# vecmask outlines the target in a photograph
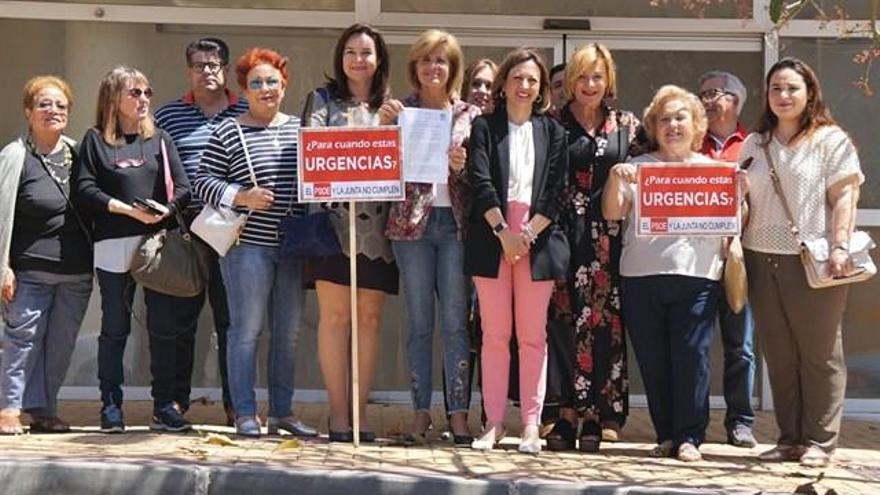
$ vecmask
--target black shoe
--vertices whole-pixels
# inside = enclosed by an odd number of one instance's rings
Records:
[[[469,434],[459,435],[452,432],[453,445],[459,445],[470,446],[474,440],[473,436]]]
[[[359,441],[362,443],[374,443],[376,440],[376,436],[375,432],[371,431],[359,431]]]
[[[601,440],[602,431],[600,424],[595,421],[584,421],[578,442],[578,448],[581,452],[590,453],[594,453],[599,452]]]
[[[184,418],[173,403],[169,403],[154,410],[152,421],[150,425],[150,429],[156,431],[182,432],[190,430],[192,427],[191,423]]]
[[[122,433],[125,431],[125,427],[122,410],[114,404],[103,406],[100,416],[100,422],[101,424],[100,431],[104,433]]]
[[[328,437],[330,442],[347,443],[353,443],[354,434],[352,430],[344,431],[338,431],[328,430]]]
[[[576,429],[567,419],[559,418],[548,435],[546,436],[547,448],[551,451],[566,451],[575,450],[576,442]]]

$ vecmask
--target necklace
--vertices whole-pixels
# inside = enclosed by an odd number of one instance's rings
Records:
[[[274,127],[275,130],[273,138],[273,144],[276,149],[281,147],[280,139],[280,135],[283,125],[284,124],[280,124]],[[271,124],[265,128],[269,132],[270,136],[273,134]]]
[[[41,163],[46,171],[54,181],[63,186],[68,184],[70,179],[70,171],[73,161],[73,157],[70,147],[63,143],[63,157],[60,161],[56,161],[49,158],[52,153],[43,154],[38,152],[35,145],[29,137],[27,143],[31,152]],[[63,177],[58,174],[55,169],[63,170],[65,173]]]

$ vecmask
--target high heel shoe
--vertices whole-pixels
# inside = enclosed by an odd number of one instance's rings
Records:
[[[541,451],[541,443],[538,425],[527,425],[523,431],[521,441],[518,447],[518,451],[524,453],[536,455]]]
[[[346,431],[333,431],[330,427],[330,422],[328,419],[328,436],[329,442],[344,443],[353,443],[353,430],[350,429]]]
[[[493,449],[498,442],[505,437],[506,431],[503,425],[497,423],[496,425],[488,426],[487,427],[480,436],[471,443],[471,449],[486,451]]]

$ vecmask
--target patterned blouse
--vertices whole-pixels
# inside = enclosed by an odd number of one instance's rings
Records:
[[[433,184],[425,183],[405,182],[405,199],[401,202],[395,203],[391,208],[385,234],[390,240],[417,240],[424,234],[433,204]],[[458,227],[459,239],[461,239],[467,224],[467,216],[470,209],[471,191],[468,183],[466,170],[464,169],[459,173],[449,172],[448,184],[454,218]],[[452,107],[453,143],[464,147],[470,134],[471,123],[480,113],[479,108],[459,100],[455,100]],[[421,107],[421,103],[417,95],[412,95],[402,102],[407,107]]]
[[[355,204],[357,243],[357,253],[371,260],[381,259],[387,263],[393,262],[394,258],[389,243],[384,234],[390,206],[390,202],[359,202]],[[303,125],[309,127],[319,127],[348,126],[348,114],[362,105],[351,100],[345,100],[334,95],[326,88],[320,88],[310,94],[306,102],[302,118]],[[336,233],[344,254],[349,257],[349,212],[347,203],[334,203],[331,208],[335,214],[331,216],[331,222]],[[373,125],[378,125],[378,119],[374,112],[369,115]]]

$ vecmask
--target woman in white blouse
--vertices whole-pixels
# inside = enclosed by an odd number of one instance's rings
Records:
[[[823,466],[828,464],[838,440],[846,383],[841,327],[847,294],[847,285],[814,290],[808,286],[803,265],[799,259],[800,243],[827,236],[830,248],[830,276],[845,275],[851,266],[848,246],[854,223],[860,184],[864,181],[856,150],[848,136],[838,127],[824,103],[820,86],[814,71],[800,59],[784,58],[771,67],[766,79],[767,96],[763,114],[756,131],[744,141],[741,157],[744,162],[751,159],[749,198],[751,217],[743,236],[754,317],[762,339],[780,434],[775,447],[759,456],[765,461],[799,461],[806,466]],[[775,168],[785,199],[775,191],[770,175],[771,167]],[[799,234],[793,233],[783,200],[791,210]]]
[[[554,279],[565,277],[569,258],[567,241],[556,222],[561,204],[560,198],[567,174],[565,133],[561,125],[544,114],[549,105],[548,72],[540,56],[532,50],[520,49],[510,53],[500,67],[491,92],[496,103],[494,113],[474,120],[469,149],[469,171],[474,200],[467,232],[465,252],[466,271],[473,279],[479,296],[483,331],[483,342],[481,354],[484,402],[487,420],[483,433],[471,446],[476,449],[491,449],[504,434],[503,421],[507,398],[510,356],[509,347],[514,319],[519,349],[519,384],[523,430],[519,451],[529,453],[540,452],[538,428],[545,391],[547,352],[545,322]]]
[[[633,202],[638,164],[654,162],[707,162],[712,161],[699,153],[708,125],[704,108],[696,96],[677,86],[668,85],[660,88],[645,112],[643,121],[650,140],[650,152],[613,166],[603,196],[603,214],[606,220],[626,219],[620,267],[622,282],[622,311],[645,385],[649,408],[658,444],[651,454],[660,457],[675,455],[679,460],[690,462],[701,460],[699,445],[703,442],[709,418],[708,401],[710,376],[709,352],[720,290],[719,280],[722,274],[721,237],[659,236],[636,236],[633,215]]]

